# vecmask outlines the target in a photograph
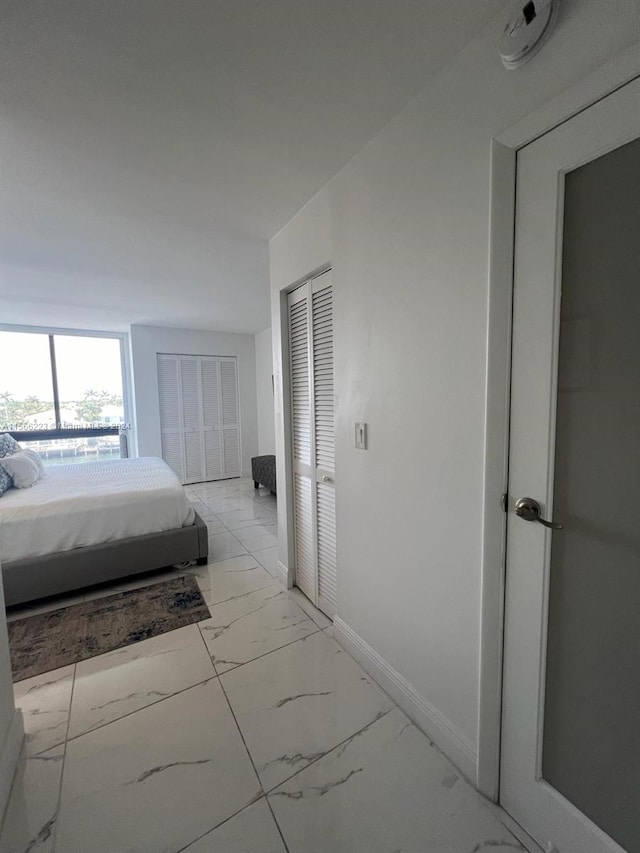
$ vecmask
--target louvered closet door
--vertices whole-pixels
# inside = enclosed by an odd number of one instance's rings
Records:
[[[199,374],[199,367],[200,359],[196,357],[180,356],[180,378],[182,394],[182,407],[184,438],[185,483],[201,482],[205,479],[203,443],[202,406],[202,393]]]
[[[217,358],[203,356],[200,360],[200,374],[202,397],[203,442],[203,454],[206,480],[219,479],[224,476],[220,400],[219,362]]]
[[[331,273],[327,272],[289,294],[289,320],[294,496],[296,552],[296,583],[315,604],[332,618],[336,610],[336,561],[333,357],[333,323]]]
[[[315,479],[312,461],[310,331],[309,286],[305,285],[289,295],[289,328],[290,358],[294,503],[295,558],[296,562],[296,583],[310,600],[317,603],[317,568],[315,534],[315,502],[314,497]]]
[[[162,457],[177,475],[181,482],[184,482],[184,475],[183,437],[181,411],[181,400],[178,364],[178,357],[174,355],[158,355],[157,360],[160,414]]]
[[[157,360],[163,458],[176,473],[183,484],[241,476],[241,447],[237,359],[233,357],[191,356],[159,354]]]
[[[236,358],[221,359],[219,361],[221,396],[223,464],[224,476],[229,477],[241,476],[241,455],[237,366]]]
[[[336,611],[336,543],[335,498],[334,386],[333,377],[333,310],[331,273],[327,272],[312,281],[312,346],[314,422],[316,512],[318,607],[333,618]]]

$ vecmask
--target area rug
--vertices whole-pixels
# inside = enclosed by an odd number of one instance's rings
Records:
[[[211,617],[194,577],[188,575],[40,614],[15,620],[8,625],[13,678],[15,682],[105,653]]]

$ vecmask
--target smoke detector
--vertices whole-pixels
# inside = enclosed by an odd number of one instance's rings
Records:
[[[506,24],[498,48],[501,59],[506,68],[512,70],[521,66],[531,59],[540,49],[546,40],[553,26],[558,0],[516,0],[513,5],[509,19]]]

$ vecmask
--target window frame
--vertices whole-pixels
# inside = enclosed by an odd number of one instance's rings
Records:
[[[82,329],[69,329],[57,327],[46,327],[0,323],[0,332],[38,334],[51,338],[57,336],[117,339],[120,345],[120,355],[124,417],[129,439],[129,452],[131,452],[133,442],[131,438],[133,431],[132,414],[132,389],[130,379],[130,364],[129,360],[128,335],[123,332]],[[9,434],[17,441],[33,441],[51,439],[98,437],[115,434],[113,427],[100,428],[39,430],[8,430]],[[55,359],[50,359],[49,367],[52,373],[52,387],[57,423],[60,423],[60,403],[57,384],[57,372],[55,368]]]

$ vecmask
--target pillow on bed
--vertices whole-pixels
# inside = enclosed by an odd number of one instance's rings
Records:
[[[42,475],[38,465],[34,460],[32,455],[34,451],[20,451],[9,456],[0,459],[0,466],[11,479],[15,487],[20,489],[30,487],[39,481]]]
[[[29,448],[26,448],[20,452],[22,452],[27,455],[33,460],[39,472],[40,478],[45,475],[45,467],[41,457],[37,452]]]
[[[21,450],[20,446],[10,434],[6,433],[0,433],[0,460],[8,456],[12,455]],[[13,485],[11,476],[0,466],[0,496],[5,492]]]
[[[0,497],[13,485],[12,480],[8,473],[0,466]]]
[[[4,458],[21,450],[21,448],[17,441],[8,433],[0,433],[0,458]]]

